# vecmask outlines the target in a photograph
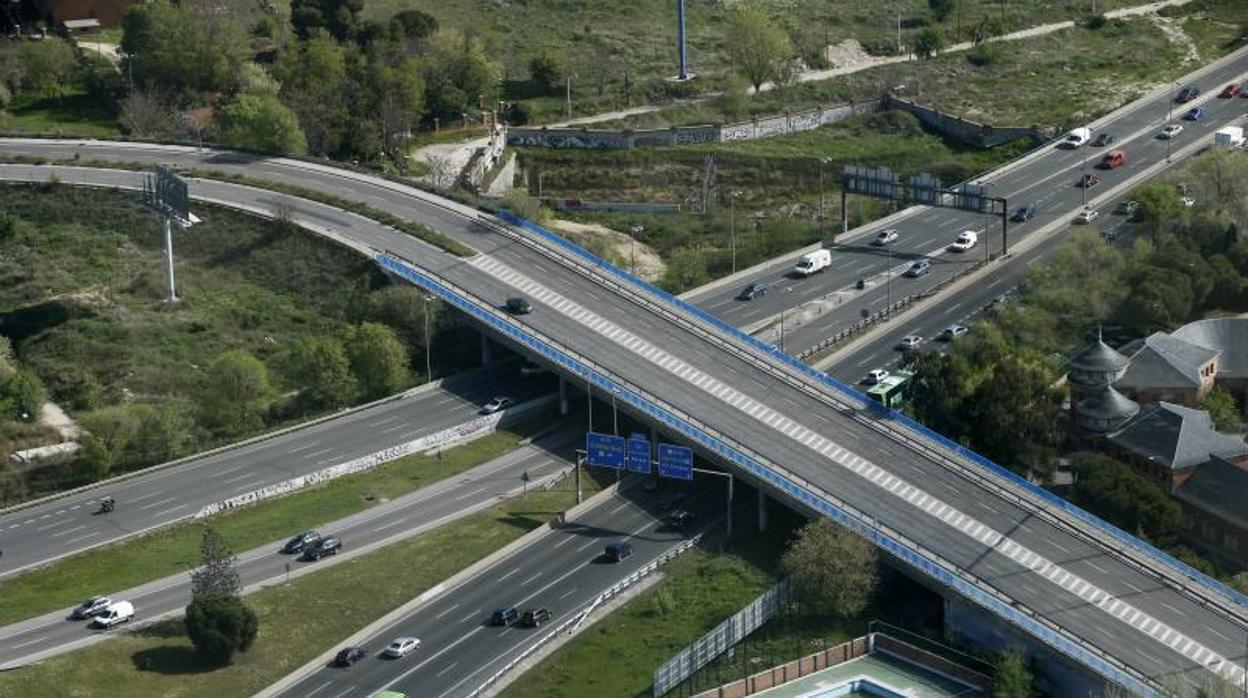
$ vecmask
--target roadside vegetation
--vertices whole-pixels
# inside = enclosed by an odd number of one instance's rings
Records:
[[[103,686],[125,686],[125,696],[136,698],[177,696],[213,698],[254,694],[299,667],[363,627],[473,563],[545,523],[575,502],[575,494],[566,483],[561,490],[530,492],[527,498],[511,500],[452,524],[332,567],[248,595],[244,601],[254,611],[259,631],[252,646],[226,666],[197,652],[186,635],[183,618],[170,619],[132,632],[123,632],[110,640],[15,671],[0,673],[0,694],[35,698],[93,693]],[[226,535],[232,546],[243,547]]]
[[[1138,202],[1133,245],[1128,249],[1112,246],[1091,230],[1074,233],[1046,264],[1037,267],[1022,286],[1017,300],[1001,304],[947,353],[916,352],[909,364],[917,373],[909,409],[920,422],[1019,473],[1051,483],[1060,455],[1069,449],[1064,437],[1064,391],[1056,387],[1068,360],[1103,331],[1107,341],[1116,346],[1158,331],[1170,331],[1198,318],[1248,311],[1248,242],[1242,234],[1248,221],[1248,161],[1238,152],[1214,151],[1198,156],[1160,180],[1139,186],[1130,196]],[[1180,544],[1181,510],[1159,485],[1122,462],[1102,453],[1069,453],[1069,467],[1077,477],[1067,495],[1073,501],[1127,531],[1142,536],[1203,571],[1218,576],[1220,568]],[[1237,397],[1214,390],[1208,406],[1221,428],[1239,428]],[[1175,186],[1184,183],[1195,207],[1185,207]]]
[[[0,502],[11,502],[161,462],[396,392],[424,380],[424,313],[429,310],[435,372],[442,375],[467,367],[467,354],[458,350],[467,332],[412,288],[391,285],[371,261],[280,221],[267,221],[208,205],[196,208],[204,222],[175,237],[179,303],[167,305],[160,226],[133,194],[50,185],[6,186],[0,191],[0,277],[7,280],[0,292],[5,337],[13,349],[7,360],[22,380],[6,384],[35,392],[15,402],[2,400],[6,452],[58,440],[37,425],[43,394],[56,402],[88,432],[81,453],[66,461],[34,468],[0,467]]]
[[[87,551],[1,581],[0,625],[6,625],[69,606],[97,593],[113,593],[190,569],[200,560],[199,547],[204,530],[210,526],[240,551],[330,523],[430,485],[498,457],[516,448],[519,441],[553,424],[553,418],[546,416],[528,420],[467,444],[448,449],[439,456],[411,455],[359,474],[342,477],[319,486],[208,518],[167,527],[120,543]]]
[[[865,634],[868,620],[879,619],[918,631],[935,631],[937,600],[916,584],[890,573],[881,577],[874,549],[863,540],[823,519],[807,524],[798,514],[774,507],[767,533],[748,528],[736,531],[727,542],[719,534],[667,565],[661,580],[579,634],[574,641],[551,653],[503,691],[505,698],[570,698],[587,694],[625,696],[649,694],[655,668],[739,610],[784,577],[792,575],[798,586],[797,601],[756,631],[730,655],[723,655],[690,686],[694,692],[801,657]],[[841,564],[828,567],[826,553],[836,553]],[[753,507],[740,506],[741,520],[748,521]]]

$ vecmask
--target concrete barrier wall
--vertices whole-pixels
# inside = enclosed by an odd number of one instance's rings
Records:
[[[861,637],[781,665],[754,674],[698,694],[695,698],[742,698],[783,684],[862,656],[868,653],[869,645],[867,638]]]
[[[1032,127],[996,127],[975,122],[903,99],[889,94],[884,101],[884,109],[905,111],[912,114],[929,129],[943,136],[974,147],[988,148],[1022,138],[1032,138],[1046,141],[1051,135]]]

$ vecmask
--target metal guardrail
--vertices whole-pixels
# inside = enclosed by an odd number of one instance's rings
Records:
[[[700,533],[664,553],[602,592],[582,611],[566,619],[548,633],[533,643],[468,694],[468,698],[474,698],[480,695],[492,685],[539,649],[563,633],[573,634],[581,624],[596,608],[656,571],[663,565],[690,549],[700,541],[703,534]]]
[[[1016,602],[1012,598],[887,525],[801,477],[787,471],[706,424],[615,376],[605,367],[558,344],[533,328],[520,325],[515,319],[451,283],[435,277],[398,258],[382,254],[376,260],[384,268],[441,297],[480,322],[567,371],[611,393],[640,412],[754,476],[798,502],[852,530],[881,549],[1029,633],[1115,683],[1146,697],[1156,695],[1155,686],[1148,677]]]
[[[499,219],[534,234],[559,250],[590,264],[583,272],[624,292],[643,306],[654,308],[656,304],[637,295],[630,286],[656,297],[675,310],[657,310],[662,314],[693,330],[719,346],[731,349],[728,342],[712,334],[728,335],[755,357],[773,361],[786,369],[835,392],[813,391],[809,384],[788,380],[793,387],[832,400],[851,400],[850,404],[838,403],[839,408],[866,407],[877,414],[933,440],[954,458],[970,462],[957,465],[963,474],[971,475],[966,465],[985,468],[997,481],[986,478],[980,473],[970,478],[997,491],[1015,488],[1010,497],[1016,504],[1040,508],[1050,507],[1058,513],[1074,517],[1079,522],[1070,522],[1053,517],[1051,523],[1098,545],[1117,558],[1135,563],[1182,590],[1201,606],[1210,606],[1210,600],[1186,582],[1191,581],[1221,595],[1242,608],[1221,608],[1226,614],[1248,619],[1248,596],[1229,587],[1162,551],[1066,501],[1007,469],[926,428],[894,410],[881,412],[879,405],[857,391],[772,346],[745,333],[703,310],[654,286],[561,237],[509,212],[500,211]],[[1115,541],[1143,555],[1147,560],[1127,558],[1122,551],[1096,539],[1078,524],[1086,524]],[[520,241],[532,242],[508,229],[485,224]],[[681,313],[691,316],[703,324],[703,328],[694,327]],[[785,378],[770,367],[764,364],[757,367],[777,377]],[[930,455],[948,464],[949,456],[942,457],[928,449]],[[563,256],[564,261],[576,268],[581,266]],[[1161,563],[1161,567],[1143,564],[1147,561]],[[1171,571],[1180,572],[1183,578],[1177,580]],[[883,429],[883,433],[892,434],[895,430]]]

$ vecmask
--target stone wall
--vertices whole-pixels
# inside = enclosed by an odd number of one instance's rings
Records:
[[[889,94],[883,101],[885,109],[906,111],[912,114],[927,128],[943,136],[968,145],[981,148],[988,148],[1022,138],[1032,138],[1040,140],[1048,140],[1052,135],[1031,127],[996,127],[975,122],[903,99]]]

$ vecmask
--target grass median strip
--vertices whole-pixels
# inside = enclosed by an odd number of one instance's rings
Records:
[[[486,462],[517,448],[518,441],[552,424],[555,417],[545,416],[531,419],[459,447],[444,451],[441,458],[414,454],[360,474],[344,477],[320,486],[208,519],[236,551],[243,551],[317,525],[329,523],[416,490]],[[0,625],[9,624],[77,603],[86,596],[125,589],[189,569],[199,563],[199,547],[204,521],[193,521],[170,527],[123,542],[88,551],[0,582]]]
[[[199,659],[185,636],[181,619],[172,619],[39,664],[0,674],[0,695],[31,697],[123,693],[129,698],[206,696],[213,698],[250,695],[281,678],[361,628],[459,571],[539,526],[576,501],[570,483],[552,492],[530,492],[525,499],[514,499],[431,532],[246,597],[259,617],[259,636],[249,653],[237,655],[232,665],[218,668]],[[587,477],[589,490],[597,486]]]

